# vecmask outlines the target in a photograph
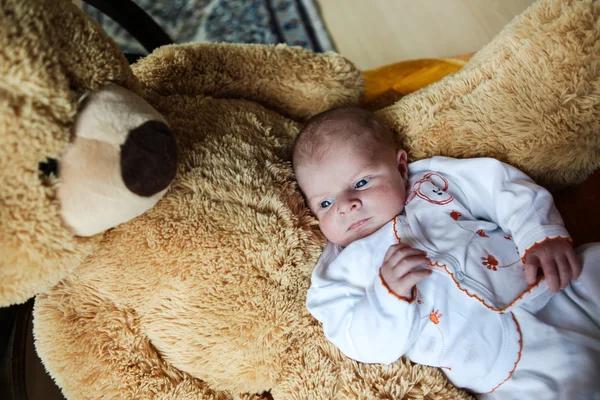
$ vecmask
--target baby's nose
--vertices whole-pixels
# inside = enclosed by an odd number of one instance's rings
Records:
[[[339,208],[339,212],[342,214],[353,211],[357,211],[361,208],[362,204],[362,202],[357,198],[350,198],[350,199],[340,202]]]

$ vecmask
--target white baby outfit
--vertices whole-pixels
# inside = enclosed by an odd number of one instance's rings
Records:
[[[548,240],[568,240],[569,236],[548,192],[518,170],[493,159],[456,160],[441,156],[409,164],[409,189],[404,212],[372,235],[352,243],[344,249],[329,243],[312,274],[312,284],[307,295],[307,306],[312,315],[323,324],[325,335],[347,356],[364,363],[392,363],[405,354],[414,362],[441,368],[454,384],[482,394],[479,398],[520,399],[600,399],[600,365],[600,245],[588,246],[583,256],[584,272],[580,279],[553,297],[543,278],[530,288],[525,281],[522,258],[533,245]],[[434,273],[416,285],[411,299],[403,298],[390,291],[378,272],[389,246],[400,242],[424,250],[432,261],[428,267]]]

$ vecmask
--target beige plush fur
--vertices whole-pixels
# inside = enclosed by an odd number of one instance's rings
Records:
[[[127,398],[192,399],[268,398],[281,399],[465,399],[470,396],[449,384],[440,371],[401,360],[389,366],[359,364],[346,358],[324,338],[319,324],[307,312],[304,303],[312,268],[325,242],[298,191],[290,165],[290,147],[303,119],[331,107],[359,103],[362,77],[349,62],[334,54],[316,55],[297,48],[248,45],[196,44],[163,47],[130,69],[112,42],[70,2],[10,0],[0,3],[0,23],[10,34],[0,36],[0,167],[5,168],[0,183],[0,275],[21,274],[0,290],[7,299],[24,299],[38,292],[34,313],[35,349],[68,399]],[[549,184],[576,183],[598,166],[600,59],[596,39],[600,31],[598,1],[542,0],[515,21],[464,70],[381,111],[415,159],[437,154],[461,156],[490,155],[506,159]],[[60,158],[68,145],[77,111],[77,93],[99,89],[110,80],[137,93],[164,116],[176,137],[179,154],[178,174],[162,200],[143,215],[87,240],[74,236],[61,220],[54,189],[42,186],[37,164],[46,157]]]
[[[86,238],[139,215],[151,207],[161,198],[174,174],[174,144],[166,126],[162,133],[172,145],[170,153],[165,150],[159,155],[152,154],[152,147],[134,142],[127,147],[127,158],[121,159],[122,144],[134,122],[150,120],[162,121],[162,117],[134,91],[140,91],[138,83],[117,46],[88,18],[72,4],[65,1],[28,0],[20,1],[13,0],[0,3],[0,146],[2,153],[0,160],[0,279],[0,306],[23,302],[37,293],[52,287],[79,265],[97,246],[101,236]],[[167,161],[173,161],[161,180],[150,181],[139,171]],[[107,87],[116,87],[122,94],[117,107],[107,107],[92,99],[108,93]],[[150,127],[137,132],[136,139],[143,133],[147,143],[150,134],[157,134]],[[124,165],[127,173],[127,186],[121,176]]]
[[[565,0],[561,1],[539,1],[515,19],[490,44],[477,53],[461,71],[406,98],[380,113],[390,122],[411,153],[412,160],[439,155],[462,157],[491,156],[516,166],[541,183],[550,186],[563,186],[582,181],[600,166],[600,2],[589,0]]]
[[[73,10],[74,6],[66,2],[25,1],[2,1],[0,7],[0,186],[0,307],[27,300],[39,291],[50,288],[74,269],[96,247],[100,237],[88,238],[76,238],[59,216],[60,205],[56,198],[57,183],[52,179],[40,179],[39,164],[50,158],[58,160],[67,147],[71,136],[71,129],[77,110],[78,93],[95,89],[110,79],[134,90],[137,83],[116,45],[91,21]],[[87,68],[93,61],[95,68]]]

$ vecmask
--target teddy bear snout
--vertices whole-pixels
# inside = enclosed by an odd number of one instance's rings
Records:
[[[129,190],[140,196],[149,197],[167,188],[174,178],[177,167],[177,153],[175,139],[170,129],[165,123],[151,120],[144,123],[138,127],[131,130],[121,148],[120,162],[122,179]]]

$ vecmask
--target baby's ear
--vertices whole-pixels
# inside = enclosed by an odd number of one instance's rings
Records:
[[[402,150],[403,149],[398,149],[397,152],[397,159],[398,169],[402,176],[402,178],[406,181],[408,177],[408,168],[407,155],[406,151]]]

